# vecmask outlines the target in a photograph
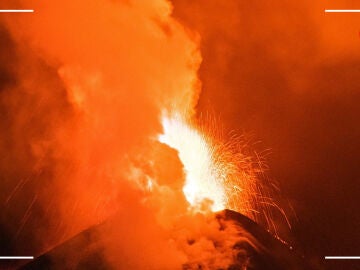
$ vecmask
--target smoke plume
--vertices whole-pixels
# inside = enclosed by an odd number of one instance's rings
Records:
[[[185,108],[182,113],[193,114],[193,109],[197,101],[199,86],[196,73],[201,60],[198,48],[198,37],[171,17],[172,5],[166,1],[93,1],[57,1],[18,1],[17,7],[31,6],[36,12],[30,15],[2,16],[1,33],[2,38],[1,53],[3,74],[1,78],[1,150],[3,154],[0,165],[2,176],[0,198],[4,210],[1,215],[2,237],[9,237],[1,246],[3,253],[38,255],[91,225],[101,222],[116,211],[123,212],[117,207],[127,202],[125,213],[119,221],[118,227],[130,225],[155,238],[153,221],[154,209],[144,214],[141,202],[144,196],[133,183],[140,180],[130,173],[133,153],[145,153],[151,139],[161,132],[161,113],[165,110]],[[131,216],[142,216],[142,222],[132,220]],[[136,246],[131,247],[127,243],[127,249],[130,253]],[[119,230],[119,239],[124,236]],[[123,219],[129,220],[123,225]]]

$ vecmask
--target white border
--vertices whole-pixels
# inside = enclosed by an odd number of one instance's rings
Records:
[[[360,256],[325,256],[326,261],[327,260],[329,259],[336,260],[360,260]]]
[[[325,13],[360,13],[360,9],[325,9]]]
[[[22,260],[31,259],[31,260],[35,258],[32,256],[0,256],[0,260]]]
[[[0,13],[32,13],[35,11],[32,9],[0,9]]]

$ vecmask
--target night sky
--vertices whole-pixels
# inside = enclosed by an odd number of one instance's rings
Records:
[[[199,72],[203,88],[198,106],[199,112],[211,111],[218,118],[228,132],[249,133],[258,152],[265,151],[269,169],[269,176],[279,182],[281,193],[289,200],[298,218],[293,218],[291,231],[308,256],[343,255],[360,255],[360,224],[359,199],[360,185],[359,180],[360,128],[359,124],[360,108],[358,103],[360,96],[360,40],[358,35],[360,15],[324,15],[323,8],[350,6],[345,1],[326,6],[322,3],[311,1],[302,3],[290,1],[283,3],[270,3],[266,1],[226,1],[220,4],[216,1],[175,1],[175,15],[200,33],[203,62]],[[360,263],[338,262],[330,261],[325,265],[330,269],[343,269],[344,265],[350,269],[360,269]]]
[[[251,147],[263,155],[269,168],[265,174],[277,183],[292,225],[288,238],[310,258],[319,263],[325,255],[360,255],[360,214],[359,208],[360,180],[359,166],[360,154],[360,102],[360,15],[348,15],[324,14],[324,8],[356,7],[353,1],[336,1],[330,7],[319,1],[289,1],[271,4],[266,0],[252,1],[174,0],[174,17],[199,36],[202,61],[198,74],[203,87],[196,108],[198,117],[208,114],[221,124],[225,134],[245,134],[249,139]],[[2,189],[0,195],[4,210],[0,215],[0,253],[12,255],[18,252],[29,253],[33,250],[39,251],[58,242],[59,238],[48,238],[46,244],[29,232],[37,231],[36,222],[32,221],[17,235],[18,228],[14,227],[22,218],[33,197],[28,194],[38,189],[43,191],[56,171],[51,153],[46,156],[47,161],[39,170],[28,143],[34,140],[46,140],[51,136],[54,126],[63,125],[63,119],[72,118],[74,113],[68,102],[64,87],[56,71],[57,63],[44,61],[32,49],[15,43],[5,23],[0,23],[0,131],[1,137],[0,148],[2,152],[0,167]],[[36,202],[31,214],[45,227],[54,226],[53,218],[58,215],[55,210],[50,218]],[[22,83],[30,78],[41,82],[42,75],[51,78],[38,87],[55,89],[50,96],[42,97],[42,91],[31,93],[31,86]],[[360,269],[360,262],[326,262],[326,269]],[[11,198],[13,208],[6,208],[10,192],[19,184],[13,179],[29,179],[38,179],[22,183],[25,190]],[[38,110],[24,121],[20,129],[15,124],[14,107],[21,116],[29,111],[35,104]],[[27,70],[32,70],[26,79],[18,77]],[[47,124],[50,118],[62,119],[55,123]],[[8,99],[8,91],[16,91],[12,98]],[[22,135],[23,141],[14,140]],[[26,207],[20,205],[25,199]],[[31,127],[36,123],[37,130]],[[25,247],[24,242],[32,243]]]

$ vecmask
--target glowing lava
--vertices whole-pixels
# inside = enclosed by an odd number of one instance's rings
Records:
[[[273,220],[274,210],[278,211],[285,219],[288,224],[289,224],[284,211],[280,208],[274,199],[274,192],[260,181],[263,174],[262,163],[258,156],[254,157],[245,155],[246,143],[237,138],[233,138],[231,142],[223,143],[221,138],[217,138],[216,131],[200,128],[187,118],[178,113],[167,115],[162,118],[163,132],[157,140],[177,150],[179,158],[182,163],[185,176],[185,183],[183,189],[184,194],[192,209],[196,211],[205,211],[209,210],[214,212],[226,209],[234,210],[261,224],[267,229],[277,234],[277,229]]]
[[[179,115],[171,118],[164,117],[162,122],[164,131],[164,134],[159,136],[159,141],[168,145],[178,151],[180,160],[183,164],[186,177],[185,183],[183,190],[187,200],[194,208],[199,208],[207,202],[211,202],[211,211],[218,211],[224,209],[226,205],[226,193],[222,184],[218,179],[218,170],[212,159],[213,155],[213,149],[211,145],[204,135],[200,131],[186,123]]]

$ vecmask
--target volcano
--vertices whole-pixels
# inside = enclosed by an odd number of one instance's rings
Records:
[[[288,245],[273,236],[253,221],[240,213],[230,210],[224,210],[215,214],[215,219],[221,224],[225,221],[230,221],[235,223],[238,228],[248,233],[260,244],[258,249],[242,242],[236,243],[232,248],[235,255],[232,263],[226,270],[246,269],[257,270],[290,270],[308,270],[315,269],[308,263],[304,257]],[[100,235],[112,221],[109,218],[106,222],[89,228],[63,243],[59,245],[27,264],[18,269],[24,270],[39,269],[39,270],[52,269],[77,269],[81,270],[104,269],[116,269],[107,260],[104,252],[106,247],[102,244]],[[189,263],[182,266],[182,270],[203,269],[209,269],[200,263]],[[218,230],[222,230],[221,225]],[[214,269],[217,270],[224,270],[226,269]],[[141,249],[138,253],[141,254]]]

